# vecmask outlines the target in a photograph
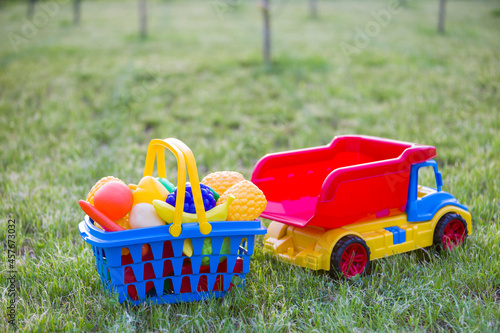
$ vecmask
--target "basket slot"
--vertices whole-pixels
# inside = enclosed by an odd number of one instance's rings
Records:
[[[216,291],[221,291],[223,290],[224,276],[223,274],[220,274],[216,276],[216,279],[215,284],[211,290]]]
[[[188,275],[193,274],[192,266],[191,263],[191,259],[189,258],[185,258],[183,261],[181,273],[181,275]]]
[[[134,300],[138,300],[138,297],[137,288],[135,285],[131,284],[129,285],[127,285],[126,288],[128,298]]]
[[[248,247],[248,240],[247,238],[243,238],[239,246],[237,254],[240,255],[247,254],[248,252],[247,245]]]
[[[123,282],[124,284],[128,284],[134,282],[138,281],[137,280],[134,273],[132,268],[129,266],[128,266],[124,268],[124,277]]]
[[[199,282],[196,290],[198,292],[203,292],[207,291],[207,277],[206,275],[202,275],[198,277]]]
[[[221,256],[219,260],[219,262],[216,273],[223,273],[227,272],[227,257],[225,256]]]
[[[180,294],[181,288],[181,284],[182,278],[180,277],[172,277],[171,279],[173,286],[175,295],[176,294]]]
[[[192,241],[193,251],[194,255],[201,255],[202,253],[203,246],[204,242],[204,239],[202,238],[193,238]]]
[[[183,247],[184,243],[184,239],[175,239],[171,241],[173,250],[174,257],[181,257],[182,255]]]
[[[193,291],[192,287],[190,283],[191,280],[189,276],[186,276],[182,278],[181,290],[181,294],[190,293]]]
[[[148,262],[144,264],[144,280],[148,280],[155,279],[156,277],[155,270],[154,272],[153,266],[151,262]]]
[[[195,274],[199,274],[201,263],[203,258],[200,256],[193,256],[192,258],[191,256],[192,273]]]
[[[226,260],[227,262],[227,266],[226,271],[229,273],[234,271],[235,266],[237,259],[237,257],[235,256],[228,256]]]
[[[243,261],[241,257],[238,257],[236,261],[235,268],[234,266],[233,272],[236,273],[242,273],[243,269]]]
[[[149,298],[155,297],[157,294],[156,288],[154,282],[152,281],[147,281],[145,285],[146,295]]]
[[[163,244],[163,249],[162,258],[170,258],[174,256],[174,254],[171,241],[165,241]]]
[[[128,265],[133,263],[133,260],[129,250],[127,249],[129,248],[123,248],[121,252],[122,252],[121,257],[121,266]],[[124,254],[125,253],[127,254]]]
[[[141,258],[141,262],[154,260],[153,252],[152,252],[150,244],[144,244],[141,249],[142,256]]]
[[[179,258],[173,258],[171,259],[174,273],[175,276],[180,276],[182,272],[183,257]]]
[[[171,260],[165,260],[163,264],[163,272],[161,276],[164,277],[173,275],[173,266]]]

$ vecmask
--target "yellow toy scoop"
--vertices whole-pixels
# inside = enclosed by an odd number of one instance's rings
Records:
[[[230,205],[235,199],[235,197],[231,195],[224,204],[215,207],[207,211],[206,212],[207,221],[224,221],[227,219],[228,211]],[[153,206],[160,218],[164,220],[168,224],[173,224],[175,207],[163,201],[159,200],[153,200]],[[197,222],[198,218],[196,214],[192,214],[183,212],[182,219],[182,223],[188,223]]]

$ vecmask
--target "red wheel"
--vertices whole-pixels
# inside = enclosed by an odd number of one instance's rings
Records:
[[[330,274],[335,275],[342,275],[347,278],[351,278],[357,275],[362,275],[369,269],[370,261],[370,252],[365,241],[357,237],[351,236],[347,236],[340,240],[336,245],[332,253]]]
[[[452,250],[452,249],[460,246],[464,242],[465,238],[465,227],[460,220],[453,220],[445,227],[442,240],[444,246],[446,250]]]
[[[348,278],[349,278],[362,273],[366,267],[367,261],[367,254],[365,248],[360,244],[356,243],[348,246],[344,252],[341,257],[341,261],[340,266],[342,273]]]
[[[437,245],[438,249],[450,251],[461,246],[465,241],[468,234],[467,225],[466,221],[458,214],[450,213],[443,216],[440,220],[436,226],[434,237],[434,244]]]

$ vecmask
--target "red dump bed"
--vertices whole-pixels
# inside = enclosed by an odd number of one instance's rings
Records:
[[[330,145],[266,155],[256,165],[251,179],[266,195],[268,204],[261,216],[273,220],[300,227],[310,225],[328,228],[336,228],[347,224],[400,214],[406,209],[410,170],[412,164],[425,161],[436,156],[436,149],[431,146],[426,146],[405,142],[373,137],[352,135],[335,137]]]

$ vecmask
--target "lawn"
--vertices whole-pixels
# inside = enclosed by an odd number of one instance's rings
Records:
[[[273,0],[273,66],[267,67],[261,64],[261,15],[255,1],[149,1],[149,36],[145,41],[138,38],[137,1],[83,1],[81,25],[72,27],[71,4],[61,4],[49,20],[27,38],[24,34],[26,3],[4,3],[0,9],[0,114],[1,126],[0,239],[6,239],[8,219],[15,219],[17,323],[21,331],[272,331],[500,331],[500,42],[500,4],[496,1],[449,1],[445,35],[436,34],[438,1],[411,1],[347,58],[342,46],[356,44],[355,33],[374,20],[371,14],[388,7],[389,0],[319,1],[319,19],[310,19],[305,1]],[[129,307],[121,305],[103,293],[90,246],[83,242],[76,227],[84,216],[77,203],[102,176],[113,175],[129,183],[137,183],[142,175],[147,145],[152,138],[178,137],[194,151],[201,176],[216,170],[237,170],[249,178],[257,160],[266,153],[326,144],[337,134],[371,135],[435,145],[445,187],[472,211],[474,230],[465,247],[445,256],[427,249],[375,261],[372,274],[349,282],[333,280],[327,275],[283,264],[262,253],[263,236],[258,239],[245,289],[232,292],[223,299],[187,304]],[[2,247],[0,328],[9,330],[7,308],[8,253],[6,241]],[[175,161],[167,159],[169,179],[176,178]],[[25,37],[13,45],[13,35]]]

